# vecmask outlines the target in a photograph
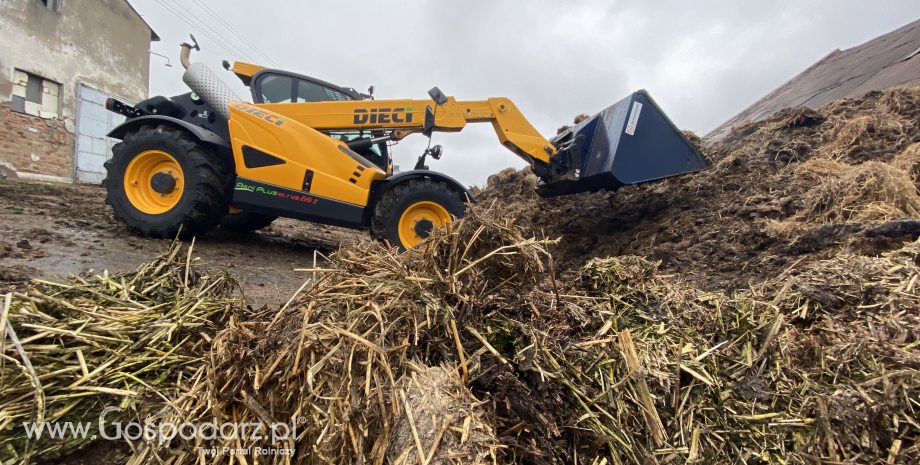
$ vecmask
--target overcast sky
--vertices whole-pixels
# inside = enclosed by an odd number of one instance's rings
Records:
[[[270,63],[203,8],[207,7],[280,67],[362,91],[375,84],[377,99],[398,98],[427,99],[426,91],[434,85],[458,99],[471,100],[498,97],[509,97],[545,137],[580,113],[595,113],[644,87],[678,126],[703,135],[836,48],[851,48],[920,18],[918,0],[726,1],[573,1],[551,0],[519,1],[425,1],[195,0],[129,0],[162,39],[151,46],[153,52],[168,56],[173,67],[165,67],[166,59],[151,55],[150,95],[173,95],[189,91],[181,81],[178,45],[194,33],[203,51],[193,52],[192,61],[204,61],[247,101],[251,94],[234,75],[221,69],[221,60],[254,62],[271,67]],[[433,142],[444,145],[444,158],[428,164],[468,185],[484,185],[489,175],[510,166],[521,168],[526,164],[499,144],[490,124],[469,124],[462,133],[435,133]],[[416,134],[394,147],[395,163],[409,170],[428,141]]]

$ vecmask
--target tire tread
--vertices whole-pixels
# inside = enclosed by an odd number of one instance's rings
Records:
[[[180,130],[163,125],[156,126],[146,125],[125,134],[124,139],[113,147],[113,157],[104,164],[107,174],[102,183],[107,192],[105,203],[113,207],[114,218],[125,223],[131,232],[147,237],[162,238],[173,238],[181,231],[184,236],[200,235],[216,227],[221,218],[227,213],[229,201],[233,186],[234,173],[232,161],[228,162],[220,155]],[[169,153],[175,157],[185,159],[187,168],[183,168],[185,187],[184,195],[188,195],[188,201],[180,203],[182,208],[172,213],[167,224],[150,219],[154,215],[145,214],[131,206],[122,188],[125,168],[134,154],[132,149],[135,145],[152,141],[179,148],[179,153]]]
[[[375,205],[371,225],[371,233],[373,238],[382,242],[388,243],[392,246],[397,246],[402,252],[406,249],[398,240],[398,230],[394,229],[392,220],[394,216],[400,217],[408,205],[400,205],[400,199],[404,199],[411,195],[415,194],[434,199],[441,197],[454,201],[459,205],[463,205],[463,201],[458,192],[444,183],[435,181],[429,178],[421,179],[416,178],[401,183],[389,189]],[[460,211],[454,211],[450,213],[459,218],[465,213],[465,207]],[[445,207],[450,211],[450,207]]]

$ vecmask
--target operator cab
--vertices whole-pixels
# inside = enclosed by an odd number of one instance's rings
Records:
[[[232,70],[250,89],[254,103],[299,103],[333,101],[364,100],[371,96],[362,94],[351,88],[345,88],[311,77],[288,71],[264,68],[245,63],[235,62]],[[390,172],[390,156],[386,142],[382,141],[365,148],[354,148],[356,152],[385,171]],[[369,136],[373,138],[383,135],[372,132],[369,134],[358,131],[338,131],[326,133],[331,137],[346,143]]]

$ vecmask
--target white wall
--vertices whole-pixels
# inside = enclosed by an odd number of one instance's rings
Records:
[[[135,101],[147,99],[148,87],[150,29],[124,0],[62,0],[60,11],[53,11],[37,0],[0,0],[0,104],[11,100],[13,92],[13,73],[16,68],[61,84],[59,101],[61,115],[68,131],[72,133],[76,97],[77,83],[81,82],[107,93]]]

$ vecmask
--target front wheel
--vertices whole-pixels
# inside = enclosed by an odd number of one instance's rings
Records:
[[[398,247],[400,251],[405,251],[430,236],[434,229],[443,227],[455,219],[463,218],[465,211],[465,206],[458,193],[445,184],[428,179],[413,179],[390,189],[376,205],[372,225],[372,232],[375,238]]]
[[[142,127],[125,135],[124,140],[113,147],[113,158],[105,162],[107,177],[103,182],[107,192],[106,203],[112,206],[115,218],[124,222],[131,231],[148,237],[172,238],[181,230],[184,235],[200,235],[217,226],[218,221],[227,213],[230,196],[232,192],[233,167],[210,148],[176,129],[161,125]]]

